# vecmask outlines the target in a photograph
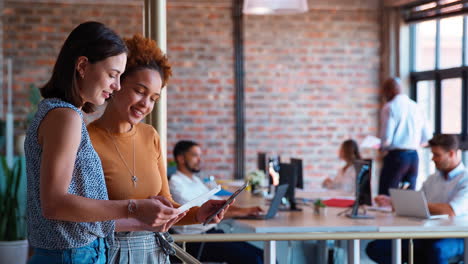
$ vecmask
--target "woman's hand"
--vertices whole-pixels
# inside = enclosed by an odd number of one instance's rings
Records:
[[[219,208],[223,206],[226,201],[224,200],[209,200],[202,205],[198,211],[197,215],[196,216],[196,220],[201,223],[205,222],[208,217],[209,217],[216,212]],[[225,212],[226,212],[231,204],[234,203],[235,199],[233,201],[214,217],[210,223],[219,223],[224,217]]]
[[[254,207],[240,208],[240,209],[243,214],[243,215],[250,216],[254,215],[258,215],[264,212],[262,208],[258,206],[256,206]]]
[[[172,220],[178,217],[180,211],[176,208],[173,208],[172,204],[165,198],[160,196],[156,196],[158,197],[147,199],[135,200],[136,205],[135,212],[131,216],[137,219],[141,222],[149,226],[153,227],[157,227],[165,225]]]
[[[225,213],[225,218],[240,217],[250,216],[255,215],[259,215],[259,214],[264,212],[262,208],[258,206],[250,207],[244,207],[246,208],[241,207],[231,206],[229,210]]]
[[[181,213],[176,217],[170,220],[164,224],[163,225],[154,227],[150,226],[145,226],[145,230],[149,231],[158,232],[167,232],[170,228],[184,217],[185,217],[188,211],[186,211]],[[152,196],[149,198],[154,199],[155,199],[167,206],[173,208],[173,205],[166,197],[162,196]]]
[[[389,196],[385,195],[379,195],[375,197],[374,200],[377,204],[378,206],[382,206],[383,207],[388,206],[388,207],[392,206],[391,198]]]
[[[255,216],[264,213],[264,211],[261,207],[257,206],[253,207],[241,208],[239,208],[239,216],[243,217],[244,216]]]
[[[134,231],[143,231],[162,232],[166,232],[176,223],[182,218],[186,216],[186,212],[184,212],[180,214],[180,215],[173,219],[160,226],[156,226],[154,227],[146,224],[142,222],[135,218],[131,218],[117,219],[116,222],[115,232]]]
[[[327,178],[323,181],[322,186],[326,188],[331,188],[331,187],[333,184],[333,180],[329,178]]]
[[[180,214],[175,218],[171,220],[160,226],[155,226],[157,227],[150,226],[143,223],[142,222],[143,229],[147,231],[158,232],[167,232],[170,228],[184,217],[186,216],[187,212],[187,211]]]

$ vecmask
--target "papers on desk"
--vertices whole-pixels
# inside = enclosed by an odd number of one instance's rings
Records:
[[[390,213],[394,210],[391,209],[393,208],[389,206],[382,207],[384,206],[367,206],[366,209],[370,211],[386,212]]]
[[[225,180],[221,179],[216,181],[217,183],[223,185],[221,186],[226,186],[238,188],[244,185],[245,183],[245,181],[243,180]]]
[[[201,195],[194,199],[184,204],[180,207],[178,208],[180,212],[181,213],[188,210],[193,207],[198,206],[209,200],[211,197],[221,190],[221,186],[219,185],[213,189],[206,193]]]
[[[214,195],[219,196],[229,196],[233,194],[233,193],[224,189],[222,189]]]
[[[360,147],[361,148],[366,148],[377,149],[379,148],[381,144],[381,140],[375,136],[369,135],[364,138],[365,139],[361,142]]]

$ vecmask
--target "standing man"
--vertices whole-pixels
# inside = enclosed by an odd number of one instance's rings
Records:
[[[422,189],[427,199],[429,210],[431,214],[446,214],[450,216],[464,216],[468,215],[468,172],[465,167],[458,152],[459,144],[458,139],[452,135],[441,134],[435,136],[429,142],[433,156],[432,158],[438,171],[427,179],[423,184]],[[444,239],[414,239],[414,249],[415,263],[432,264],[446,264],[453,257],[462,255],[464,251],[464,239],[460,238],[448,238]],[[390,240],[376,240],[368,244],[366,251],[370,258],[380,264],[390,263],[391,259],[391,244]],[[391,198],[385,195],[380,195],[375,198],[376,203],[380,206],[391,206]],[[407,240],[403,240],[402,246],[404,251],[402,255],[404,261],[406,261],[408,248]]]
[[[431,133],[428,128],[425,116],[419,106],[406,95],[402,94],[400,80],[397,78],[390,78],[383,83],[383,96],[387,102],[383,107],[381,111],[381,123],[380,127],[381,148],[381,152],[384,156],[379,186],[379,194],[389,195],[389,188],[398,188],[402,182],[409,182],[409,189],[415,189],[419,160],[417,150],[420,146],[425,144],[431,138]]]
[[[170,191],[174,201],[183,204],[210,190],[208,188],[196,174],[200,172],[201,168],[201,149],[198,143],[191,141],[180,141],[175,145],[173,153],[177,166],[177,172],[171,176],[169,182]],[[263,251],[260,249],[246,242],[208,242],[206,243],[187,243],[187,252],[197,257],[200,261],[207,262],[221,262],[251,264],[259,264],[263,263]],[[218,229],[216,224],[210,224],[205,226],[198,224],[199,225],[177,226],[172,227],[178,233],[225,233],[220,229]],[[255,215],[263,211],[258,206],[243,208],[231,205],[224,218],[240,217],[250,215]],[[216,196],[212,198],[216,199]]]

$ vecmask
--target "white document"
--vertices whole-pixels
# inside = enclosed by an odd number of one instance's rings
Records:
[[[199,196],[188,202],[184,204],[180,207],[178,208],[180,212],[181,213],[186,211],[195,206],[202,204],[210,199],[211,199],[211,197],[221,190],[221,186],[219,185],[213,189],[206,193]]]
[[[364,138],[365,139],[361,142],[360,147],[363,148],[370,148],[377,149],[379,148],[381,144],[381,140],[375,136],[369,135]]]

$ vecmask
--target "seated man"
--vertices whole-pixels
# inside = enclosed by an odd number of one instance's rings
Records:
[[[203,184],[199,177],[194,174],[200,172],[201,154],[201,149],[199,145],[192,141],[181,141],[176,144],[173,152],[175,160],[177,164],[177,172],[170,177],[169,186],[174,201],[183,204],[195,198],[200,195],[209,191],[208,187]],[[263,263],[263,251],[260,249],[246,242],[212,242],[208,243],[187,243],[187,252],[196,257],[197,257],[202,246],[200,260],[205,261],[252,264]],[[225,233],[221,230],[216,228],[216,224],[210,224],[205,226],[198,224],[199,225],[179,226],[172,228],[178,233]],[[231,205],[224,218],[230,218],[238,216],[254,215],[263,211],[260,207],[256,207],[242,208]]]
[[[424,183],[422,188],[428,201],[428,207],[431,214],[446,214],[450,216],[460,216],[468,214],[468,172],[465,168],[458,153],[459,144],[458,140],[455,136],[442,134],[434,137],[429,142],[433,156],[432,158],[438,171],[427,179]],[[464,239],[459,239],[448,238],[446,239],[420,239],[414,240],[414,263],[422,263],[426,264],[439,263],[437,264],[448,263],[449,259],[463,254],[464,248]],[[391,259],[391,242],[388,240],[376,240],[368,244],[366,251],[369,257],[373,260],[379,263],[390,263]],[[383,195],[379,195],[375,199],[380,206],[391,206],[391,201],[390,197]],[[403,251],[402,254],[405,262],[408,255],[405,251],[409,250],[405,239],[402,244]]]

